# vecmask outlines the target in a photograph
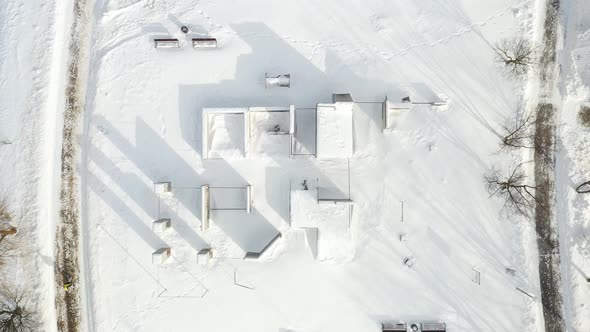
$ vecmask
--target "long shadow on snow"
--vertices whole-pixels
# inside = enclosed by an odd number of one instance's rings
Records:
[[[110,206],[118,206],[120,211],[125,211],[119,214],[144,240],[153,246],[153,237],[159,238],[148,226],[153,220],[158,218],[157,212],[158,197],[151,186],[142,181],[136,174],[123,172],[118,166],[99,149],[93,146],[89,146],[91,162],[97,166],[112,178],[138,206],[144,207],[148,206],[152,208],[143,210],[150,216],[151,220],[142,220],[138,217],[111,191],[109,195],[100,195]],[[176,214],[174,214],[173,209],[168,209],[168,216],[172,221],[172,227],[176,229],[179,235],[196,250],[198,250],[208,247],[207,243],[183,220]],[[130,223],[125,216],[135,216],[133,223]],[[99,181],[96,176],[89,172],[89,176],[91,176]],[[197,201],[192,203],[196,205]]]
[[[154,250],[158,248],[165,247],[168,245],[146,225],[146,222],[129,209],[129,207],[122,201],[116,195],[99,177],[91,172],[87,172],[88,181],[87,182],[89,187],[96,195],[100,197],[102,201],[110,207],[126,224]],[[121,177],[113,177],[113,180],[117,180]]]
[[[166,180],[171,182],[174,190],[175,184],[182,183],[183,188],[197,190],[203,184],[208,184],[220,186],[240,186],[248,184],[225,160],[208,160],[206,164],[210,166],[200,173],[185,160],[178,155],[159,135],[142,120],[138,118],[136,122],[136,146],[132,145],[120,132],[105,119],[101,117],[94,118],[109,133],[105,136],[139,169],[153,182]],[[158,199],[151,186],[134,174],[124,173],[106,156],[98,148],[93,148],[90,154],[91,160],[114,178],[120,178],[125,180],[118,180],[125,192],[155,220],[155,209]],[[229,227],[225,219],[215,224],[221,227],[230,238],[245,251],[255,251],[263,247],[273,238],[277,231],[271,223],[260,215],[256,213],[257,218],[253,218],[254,214],[248,217],[248,228],[242,221],[239,233],[235,227]],[[195,225],[190,225],[177,214],[173,208],[167,208],[167,215],[173,220],[172,225],[185,240],[197,251],[208,246],[195,229]],[[201,220],[200,202],[190,199],[192,195],[178,195],[179,200],[193,215],[196,219]],[[233,222],[240,224],[240,218],[237,214]],[[223,168],[223,172],[218,171]]]

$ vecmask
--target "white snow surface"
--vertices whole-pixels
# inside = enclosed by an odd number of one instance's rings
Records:
[[[71,5],[60,1],[12,0],[3,2],[0,6],[0,193],[6,198],[13,217],[12,224],[17,227],[18,233],[14,239],[19,245],[7,270],[0,270],[0,278],[7,287],[25,292],[26,299],[23,305],[37,314],[33,317],[38,323],[35,329],[41,331],[55,331],[54,274],[53,258],[55,226],[59,204],[60,165],[59,161],[64,89],[64,81],[66,73],[68,28],[71,21]]]
[[[269,112],[261,111],[259,112],[250,112],[249,116],[250,122],[249,126],[250,130],[249,136],[251,153],[257,157],[271,156],[275,155],[284,156],[289,156],[291,143],[289,133],[290,123],[288,111],[275,111]]]
[[[245,113],[238,114],[232,113],[209,113],[207,117],[208,124],[208,136],[207,140],[208,148],[208,158],[222,158],[227,159],[244,157],[246,147],[245,142]]]
[[[309,245],[312,255],[318,260],[324,262],[337,263],[343,263],[351,260],[354,256],[355,247],[351,232],[350,224],[351,218],[352,207],[349,203],[333,204],[318,204],[318,191],[311,186],[308,190],[294,189],[291,193],[291,227],[305,229],[315,229],[317,234],[317,238],[314,243]]]
[[[88,227],[84,243],[91,282],[87,286],[94,331],[136,331],[378,331],[381,320],[446,321],[449,331],[527,330],[531,323],[531,308],[539,304],[515,290],[517,286],[537,295],[537,280],[524,274],[506,275],[505,267],[518,268],[525,262],[519,227],[499,216],[500,202],[489,199],[482,178],[497,147],[496,124],[515,104],[514,86],[499,76],[490,42],[519,32],[518,22],[527,18],[527,1],[491,1],[484,4],[467,1],[282,1],[257,0],[248,2],[210,1],[141,2],[111,0],[96,8],[93,61],[87,103],[82,198],[88,208],[82,220]],[[205,107],[283,106],[310,107],[330,101],[332,93],[350,93],[356,101],[383,101],[386,95],[400,95],[401,86],[414,81],[450,98],[446,109],[415,108],[390,132],[381,132],[381,104],[360,104],[353,114],[355,154],[350,158],[350,197],[354,202],[349,228],[325,231],[335,253],[349,252],[348,259],[315,259],[306,244],[303,231],[289,224],[290,179],[301,177],[330,180],[338,187],[343,176],[334,175],[348,159],[326,163],[310,158],[292,158],[278,154],[263,158],[202,160],[201,110]],[[253,219],[230,217],[206,234],[200,233],[200,185],[252,186]],[[231,252],[259,249],[277,229],[284,235],[266,258],[258,262],[219,258],[205,267],[196,263],[196,251],[209,246]],[[190,47],[190,33],[206,33],[218,39],[218,49],[197,51]],[[264,89],[265,72],[291,73],[290,89]],[[180,38],[181,50],[154,50],[151,40],[156,34]],[[169,245],[173,256],[162,266],[151,264],[151,252]],[[153,193],[153,182],[172,181],[173,197],[161,199]],[[149,225],[159,217],[171,217],[172,229],[165,234],[155,234]],[[481,272],[481,286],[471,281],[474,267]],[[406,256],[416,259],[412,269],[401,264]],[[178,25],[187,25],[191,31],[185,39]],[[214,133],[230,134],[219,125]],[[399,242],[399,233],[406,233],[406,242]],[[321,228],[317,239],[323,244]],[[428,151],[435,142],[437,151]]]
[[[330,0],[244,1],[180,0],[176,1],[102,0],[96,3],[80,171],[82,249],[87,331],[223,331],[266,332],[378,331],[382,321],[444,321],[449,331],[534,331],[539,300],[537,276],[528,274],[523,227],[499,216],[501,202],[489,199],[481,177],[497,157],[496,123],[515,107],[519,87],[503,79],[494,62],[493,41],[522,32],[531,21],[531,1],[517,0],[474,1]],[[0,6],[0,137],[13,143],[0,145],[0,191],[10,191],[10,203],[27,218],[16,226],[32,239],[14,279],[33,291],[44,331],[54,331],[53,234],[58,203],[60,130],[70,5],[60,2],[11,0]],[[352,114],[353,156],[326,161],[281,153],[285,136],[267,135],[266,122],[287,128],[282,119],[259,119],[264,131],[254,128],[252,156],[245,154],[245,119],[210,118],[213,155],[227,159],[205,160],[202,155],[201,111],[206,107],[296,106],[298,126],[297,154],[315,154],[315,114],[310,111],[319,103],[330,103],[332,93],[350,93],[357,103]],[[212,227],[201,233],[201,184],[223,187],[252,186],[252,211],[211,211]],[[407,84],[419,85],[421,94],[449,98],[444,108],[415,107],[399,120],[394,130],[382,133],[381,103],[368,103],[405,95]],[[354,205],[303,205],[300,216],[319,230],[316,235],[291,223],[293,179],[311,179],[331,198],[350,198]],[[265,89],[265,73],[290,73],[291,88]],[[206,34],[218,39],[217,49],[192,49],[191,38]],[[259,261],[242,261],[244,252],[260,252],[279,231],[283,235]],[[209,247],[222,253],[207,265],[197,265],[196,252]],[[154,49],[153,38],[179,38],[181,49]],[[161,265],[151,264],[153,251],[171,246],[173,256]],[[159,234],[152,230],[153,220],[170,217],[173,228]],[[172,194],[156,195],[154,182],[172,181]],[[587,328],[586,307],[578,307],[574,327]],[[578,285],[574,294],[577,300],[589,296]],[[481,272],[481,285],[472,282],[474,269]],[[401,262],[409,256],[416,262],[410,269]],[[533,300],[516,290],[517,286],[536,296]],[[516,270],[516,277],[504,273],[507,266]],[[190,27],[187,36],[180,32],[181,24]],[[583,254],[571,253],[572,258],[581,263]],[[309,247],[317,235],[317,253]]]
[[[317,157],[321,159],[326,158],[348,158],[352,156],[353,152],[353,103],[349,103],[321,104],[317,105]]]
[[[95,331],[144,331],[378,331],[381,320],[444,321],[450,331],[505,331],[530,329],[532,308],[539,304],[516,290],[517,286],[537,295],[537,281],[520,270],[525,258],[520,228],[499,216],[500,202],[489,199],[482,178],[498,146],[494,125],[515,106],[514,85],[504,80],[494,62],[491,42],[519,32],[518,22],[527,19],[527,1],[490,1],[483,4],[467,1],[280,1],[259,0],[244,2],[214,1],[135,2],[110,0],[97,8],[93,61],[86,118],[83,200],[89,208],[82,222],[88,224],[86,255],[92,280],[88,288]],[[355,101],[382,102],[386,96],[403,95],[402,85],[415,82],[449,98],[449,105],[443,109],[415,108],[391,132],[381,133],[381,104],[360,104],[353,114],[354,155],[350,159],[350,197],[354,202],[350,227],[326,227],[324,234],[320,221],[318,257],[314,258],[305,240],[303,230],[289,224],[290,185],[293,178],[321,179],[341,188],[339,171],[349,160],[340,158],[330,163],[275,154],[227,160],[202,160],[201,110],[205,107],[294,106],[300,109],[331,101],[331,93],[350,93]],[[203,184],[222,186],[252,185],[253,219],[228,217],[204,234],[200,232],[200,195],[198,189]],[[259,262],[220,258],[205,266],[196,264],[196,252],[207,246],[218,247],[227,254],[261,248],[277,229],[283,236],[269,254]],[[290,72],[290,89],[264,89],[265,72]],[[190,33],[208,34],[218,39],[217,50],[195,50],[190,47]],[[156,34],[180,38],[181,50],[154,50],[151,40]],[[153,182],[172,181],[174,206],[153,194]],[[161,217],[165,210],[173,228],[161,236],[151,231],[151,221]],[[166,246],[172,247],[172,257],[162,266],[151,264],[151,252]],[[481,272],[481,286],[472,281],[474,268]],[[346,254],[346,259],[323,259],[322,255]],[[412,269],[402,265],[405,257],[416,259]],[[185,39],[178,25],[187,25],[191,31]],[[505,273],[506,266],[522,272],[513,277]],[[399,242],[399,233],[406,233],[406,242]],[[428,151],[435,142],[437,151]]]
[[[585,279],[590,278],[590,223],[588,217],[590,210],[590,195],[576,193],[575,188],[582,183],[590,180],[590,160],[588,153],[590,146],[590,128],[581,124],[579,113],[583,106],[590,107],[590,6],[587,2],[576,0],[565,4],[564,9],[565,20],[563,26],[566,31],[563,50],[559,53],[563,79],[560,87],[561,99],[561,108],[558,119],[559,129],[557,140],[556,167],[556,186],[557,208],[556,214],[560,227],[560,243],[562,278],[564,293],[564,306],[568,330],[574,331],[590,331],[590,307],[588,303],[590,296],[590,283]]]

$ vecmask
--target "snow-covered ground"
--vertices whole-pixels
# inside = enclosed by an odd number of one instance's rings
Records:
[[[63,99],[63,83],[67,58],[66,45],[66,34],[71,6],[58,1],[10,0],[0,4],[0,194],[7,198],[18,233],[13,239],[18,245],[14,258],[5,270],[0,271],[0,279],[8,282],[7,287],[25,291],[29,301],[25,302],[26,308],[37,313],[35,320],[41,325],[34,327],[38,330],[55,331],[54,288],[54,229],[57,213],[59,186],[59,167],[61,103]]]
[[[560,234],[562,262],[562,276],[564,291],[564,301],[568,328],[573,331],[590,331],[590,306],[588,302],[590,298],[590,283],[585,279],[590,278],[590,225],[588,217],[590,210],[590,197],[586,194],[577,194],[574,189],[583,182],[590,180],[590,160],[588,153],[590,146],[590,129],[581,124],[579,114],[582,106],[590,106],[590,5],[584,1],[571,1],[564,5],[565,18],[563,24],[565,31],[564,45],[559,55],[561,60],[562,80],[560,87],[562,98],[557,151],[556,194],[558,201],[557,217],[561,227]]]
[[[501,202],[488,198],[482,175],[493,165],[505,165],[511,157],[498,153],[497,125],[526,103],[523,83],[507,82],[494,62],[494,42],[522,34],[537,41],[545,1],[519,0],[470,1],[334,0],[241,1],[185,0],[97,0],[94,10],[90,56],[80,162],[82,274],[75,286],[83,292],[84,331],[277,331],[281,332],[378,331],[381,321],[444,321],[449,331],[538,331],[543,326],[533,225],[500,215]],[[6,192],[18,219],[14,222],[26,245],[2,276],[30,292],[44,330],[55,331],[54,288],[54,237],[58,205],[62,117],[71,3],[12,0],[0,6],[0,193]],[[559,55],[562,76],[556,183],[566,318],[570,331],[589,331],[589,272],[588,197],[574,194],[575,185],[588,179],[586,150],[590,131],[579,124],[577,115],[580,105],[589,103],[590,65],[590,7],[581,0],[564,3],[565,46]],[[423,92],[449,101],[443,107],[419,106],[393,120],[392,127],[382,132],[382,103],[386,96],[394,104],[409,90]],[[328,113],[333,93],[350,93],[356,102],[352,111],[352,132],[349,117]],[[203,109],[226,109],[234,107],[272,107],[276,111],[201,115]],[[203,232],[202,185],[210,185],[210,228]],[[217,37],[218,49],[194,50],[191,37]],[[265,76],[290,75],[290,88],[265,88]],[[180,49],[154,49],[153,38],[179,38]],[[289,106],[294,104],[297,132],[289,159]],[[172,247],[172,257],[162,265],[152,264],[152,251]],[[205,265],[197,265],[197,251],[212,247],[213,260]],[[163,232],[152,229],[153,220],[170,217],[173,228]],[[155,194],[154,182],[172,181],[172,194]],[[241,259],[248,253],[258,253],[272,243],[259,259]],[[317,204],[317,199],[338,200],[339,204]],[[208,119],[207,136],[202,131],[202,118]],[[181,25],[189,26],[189,34],[181,34]],[[324,105],[318,116],[314,107]],[[412,267],[402,264],[409,257]]]
[[[494,62],[493,42],[530,28],[532,4],[526,1],[311,1],[252,1],[244,2],[184,0],[171,2],[109,0],[96,6],[93,49],[82,150],[82,223],[88,274],[89,330],[140,331],[377,331],[382,320],[445,321],[449,331],[536,331],[539,301],[518,292],[517,287],[538,296],[538,278],[530,273],[525,256],[531,229],[499,217],[501,202],[488,199],[482,175],[498,158],[497,123],[515,109],[520,88],[504,79]],[[201,110],[205,107],[294,106],[308,109],[331,101],[331,93],[350,93],[356,102],[377,102],[399,94],[410,84],[446,97],[450,103],[442,108],[418,107],[400,121],[393,131],[381,132],[381,104],[362,104],[354,110],[354,156],[349,160],[290,159],[287,154],[257,153],[245,158],[202,160]],[[295,179],[315,179],[339,189],[346,182],[353,203],[350,226],[340,227],[320,219],[317,238],[325,249],[314,258],[301,228],[290,225],[290,192]],[[252,217],[236,211],[222,222],[213,222],[207,233],[201,232],[200,185],[252,187]],[[259,249],[276,230],[284,234],[259,262],[232,259],[230,254]],[[218,38],[217,50],[192,50],[189,39],[198,34]],[[291,88],[264,89],[264,75],[291,74]],[[196,251],[212,246],[225,253],[206,266],[196,264]],[[157,36],[179,38],[182,48],[170,50],[154,49],[152,39]],[[161,247],[172,247],[172,258],[161,266],[152,264],[151,252]],[[172,219],[172,229],[162,235],[152,231],[152,221],[164,216]],[[154,193],[153,182],[172,181],[172,197],[160,197]],[[323,212],[306,217],[333,215],[342,225],[338,212]],[[414,259],[413,268],[401,264],[406,256]],[[188,36],[179,32],[181,24],[190,27]],[[481,275],[480,286],[472,281],[477,270]],[[506,267],[517,270],[515,277],[506,273]],[[225,118],[216,128],[227,128]],[[350,166],[350,184],[346,176]]]

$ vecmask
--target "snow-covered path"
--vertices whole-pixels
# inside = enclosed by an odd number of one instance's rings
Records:
[[[590,331],[590,307],[587,302],[590,297],[590,288],[587,280],[590,276],[590,202],[589,194],[577,194],[575,188],[581,183],[590,180],[590,159],[587,154],[590,149],[590,129],[579,120],[582,108],[590,105],[590,2],[582,0],[562,1],[564,39],[562,48],[559,53],[559,63],[562,70],[562,79],[559,86],[561,111],[558,120],[556,159],[556,195],[557,199],[556,212],[560,228],[560,249],[562,261],[562,275],[565,315],[568,331]]]
[[[0,7],[0,140],[8,144],[0,144],[0,193],[7,195],[10,206],[16,218],[14,222],[19,231],[16,238],[20,246],[16,261],[16,270],[4,275],[18,289],[26,289],[34,306],[29,308],[40,314],[38,330],[55,331],[54,288],[54,229],[57,216],[57,199],[59,176],[55,171],[59,166],[59,129],[61,116],[58,108],[63,99],[62,83],[65,73],[63,64],[66,60],[66,32],[70,8],[67,1],[28,1],[5,1]]]

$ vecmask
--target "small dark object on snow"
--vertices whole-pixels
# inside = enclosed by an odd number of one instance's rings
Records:
[[[590,105],[581,105],[580,108],[578,115],[580,121],[582,125],[587,126],[585,127],[590,127]]]
[[[182,26],[181,29],[182,32],[186,34],[186,32],[187,34],[189,30],[188,27],[184,26]]]
[[[590,193],[590,181],[587,181],[583,183],[576,188],[576,192],[579,193]]]
[[[409,267],[412,267],[414,264],[414,259],[410,257],[408,257],[403,260],[403,264]]]
[[[403,97],[402,100],[403,103],[411,103],[411,101],[410,96],[405,96],[407,97]]]

